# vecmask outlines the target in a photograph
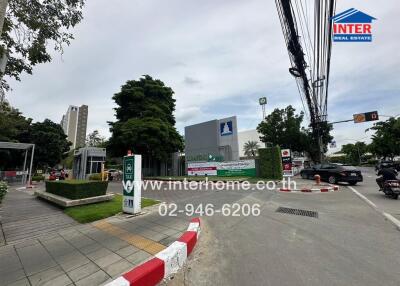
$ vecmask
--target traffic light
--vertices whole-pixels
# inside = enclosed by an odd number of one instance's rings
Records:
[[[364,113],[356,114],[353,115],[354,123],[360,123],[364,122],[371,121],[379,120],[378,112],[376,111],[371,111],[373,112],[368,112]]]

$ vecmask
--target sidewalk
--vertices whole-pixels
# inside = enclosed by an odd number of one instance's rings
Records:
[[[80,225],[76,223],[40,235],[35,232],[29,232],[35,236],[30,239],[28,233],[23,240],[13,241],[7,241],[7,245],[0,247],[0,285],[50,285],[54,286],[63,285],[100,285],[117,277],[126,271],[141,263],[152,255],[166,247],[182,235],[188,226],[189,220],[170,217],[160,217],[155,210],[141,216],[133,217],[123,215],[117,216],[90,224]],[[3,214],[19,213],[6,211],[10,202],[16,197],[22,197],[21,201],[30,201],[30,195],[24,192],[16,194],[12,191],[8,195],[12,195],[3,203]],[[58,217],[62,218],[64,214],[59,210]],[[48,215],[55,215],[56,210]],[[7,219],[12,221],[12,214]],[[42,225],[52,221],[50,219]]]

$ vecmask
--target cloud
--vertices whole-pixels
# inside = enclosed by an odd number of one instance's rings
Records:
[[[185,125],[237,114],[240,129],[255,128],[261,119],[261,109],[258,104],[258,98],[265,95],[268,99],[267,112],[292,104],[300,112],[303,108],[294,79],[288,72],[290,64],[274,1],[254,0],[215,1],[211,0],[197,1],[193,0],[147,1],[97,0],[87,2],[82,23],[74,30],[75,38],[62,57],[55,53],[53,62],[35,67],[32,76],[23,76],[20,83],[12,82],[13,91],[7,95],[11,103],[28,116],[40,121],[47,117],[58,123],[69,105],[89,104],[89,130],[98,129],[102,135],[110,136],[107,121],[113,121],[115,105],[111,98],[127,80],[137,79],[145,73],[163,81],[174,90],[177,101],[176,113],[178,130],[182,133]],[[398,1],[392,0],[385,1],[385,5],[375,1],[350,0],[337,2],[337,13],[353,7],[378,18],[374,23],[373,43],[337,43],[333,45],[328,107],[329,119],[333,121],[349,118],[355,113],[376,110],[383,114],[393,114],[399,107],[398,97],[400,86],[397,76],[400,72],[400,59],[396,56],[400,48],[400,29],[393,29],[397,24]],[[335,126],[334,133],[339,146],[342,139],[351,136],[361,136],[368,124],[357,125],[349,124]]]
[[[188,85],[195,85],[200,83],[200,81],[191,77],[187,76],[184,79],[184,83]]]

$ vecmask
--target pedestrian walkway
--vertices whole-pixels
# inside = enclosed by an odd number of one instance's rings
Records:
[[[81,225],[75,222],[66,223],[61,228],[62,222],[57,229],[54,223],[49,231],[40,233],[32,231],[35,226],[51,224],[53,219],[58,219],[61,223],[63,217],[67,220],[61,211],[36,199],[26,192],[12,191],[2,206],[2,212],[7,215],[6,234],[13,233],[8,224],[14,222],[22,232],[24,227],[29,230],[26,235],[6,235],[6,237],[19,238],[18,240],[7,241],[7,245],[0,246],[0,286],[11,285],[49,285],[53,286],[74,285],[97,286],[111,280],[138,265],[150,257],[158,250],[163,249],[179,238],[186,229],[188,224],[188,218],[160,217],[156,211],[150,211],[146,214],[134,217],[123,215],[117,216],[90,224]],[[47,210],[49,219],[43,224],[39,224],[39,219],[32,221],[34,227],[22,223],[23,218],[30,219],[28,208],[20,213],[16,211],[11,211],[11,205],[23,207],[23,201],[27,202],[32,212],[45,219]]]
[[[33,191],[22,191],[14,189],[11,189],[7,194],[0,209],[0,220],[5,241],[5,244],[15,243],[23,240],[41,236],[78,224],[73,219],[63,213],[61,209],[44,201],[40,200],[33,196]]]

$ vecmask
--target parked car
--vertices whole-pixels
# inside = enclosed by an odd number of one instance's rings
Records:
[[[107,176],[109,181],[116,180],[121,180],[122,176],[122,171],[115,169],[110,169],[105,172],[107,172]]]
[[[304,169],[299,173],[303,179],[313,179],[316,174],[320,175],[322,181],[326,181],[332,184],[339,182],[347,182],[351,185],[355,185],[359,182],[363,182],[363,177],[360,170],[359,170],[353,166],[339,164],[327,163],[320,165],[316,165],[312,167]]]

